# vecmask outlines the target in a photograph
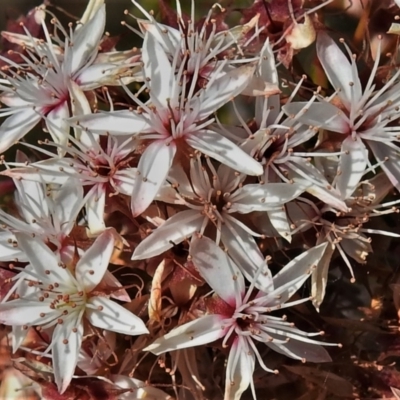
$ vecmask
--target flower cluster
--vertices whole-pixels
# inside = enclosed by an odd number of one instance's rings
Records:
[[[400,235],[385,221],[385,215],[398,213],[400,175],[400,69],[380,64],[384,38],[378,36],[375,55],[367,79],[349,43],[334,40],[317,19],[329,0],[307,10],[301,1],[254,1],[237,26],[227,26],[228,9],[216,4],[198,21],[193,0],[188,16],[176,0],[176,12],[163,0],[159,0],[162,22],[134,0],[134,25],[122,24],[142,40],[141,49],[116,50],[117,40],[105,33],[106,7],[103,0],[90,0],[81,19],[65,28],[50,5],[42,5],[29,13],[24,22],[1,34],[9,49],[1,54],[0,101],[4,106],[1,110],[0,140],[2,187],[12,186],[13,197],[1,197],[0,222],[0,320],[14,355],[2,387],[8,386],[7,376],[17,374],[21,392],[33,392],[45,399],[93,398],[118,399],[223,399],[267,398],[263,389],[279,385],[277,374],[282,368],[295,375],[298,362],[329,363],[332,355],[343,357],[340,333],[322,313],[332,282],[339,273],[353,283],[364,274],[359,267],[375,249],[370,235],[395,241]],[[318,74],[308,80],[292,58],[315,42]],[[316,376],[307,381],[315,394]],[[382,82],[383,66],[388,74]]]

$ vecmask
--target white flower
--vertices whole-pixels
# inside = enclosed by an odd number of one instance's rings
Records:
[[[56,383],[61,394],[65,391],[71,380],[75,370],[81,345],[84,328],[84,318],[91,324],[99,328],[121,333],[127,335],[137,335],[149,333],[141,319],[137,317],[121,306],[95,290],[103,278],[107,268],[114,249],[115,235],[112,230],[105,230],[82,256],[77,263],[74,270],[72,265],[67,265],[40,240],[22,233],[16,234],[18,245],[28,257],[32,268],[23,272],[30,278],[22,283],[29,286],[33,282],[34,291],[17,299],[0,304],[0,322],[7,325],[22,327],[26,329],[32,325],[42,329],[54,327],[51,342],[48,349],[52,351],[53,366]]]
[[[54,157],[27,165],[19,163],[8,163],[16,168],[6,170],[3,174],[25,182],[27,181],[42,182],[53,184],[64,185],[72,177],[83,193],[83,188],[88,189],[80,207],[85,206],[90,235],[96,235],[105,229],[104,212],[108,197],[120,194],[131,195],[138,170],[132,164],[136,165],[138,156],[135,156],[136,142],[130,138],[102,137],[98,139],[88,132],[84,143],[70,137],[71,144],[65,147],[49,142],[45,143],[56,147],[69,156],[57,157],[41,148],[36,149]]]
[[[305,187],[299,184],[280,183],[258,184],[243,184],[245,176],[236,173],[231,169],[221,164],[216,172],[210,160],[206,158],[209,174],[200,157],[191,158],[190,183],[183,171],[176,167],[172,172],[169,179],[177,191],[176,201],[185,204],[189,210],[179,212],[171,217],[138,245],[132,256],[134,260],[152,257],[163,252],[197,232],[203,233],[209,225],[214,225],[216,233],[216,243],[222,242],[230,255],[240,267],[244,275],[250,280],[254,279],[259,268],[265,265],[264,259],[253,237],[261,235],[253,231],[237,218],[237,214],[246,214],[256,211],[262,211],[268,213],[273,219],[276,212],[280,213],[283,205],[298,196],[304,191]],[[270,271],[266,268],[265,273],[259,274],[256,279],[257,287],[267,289],[271,282]],[[167,197],[164,201],[171,202]],[[162,194],[158,197],[163,200]]]
[[[186,158],[192,147],[240,172],[252,175],[262,174],[262,166],[233,143],[209,127],[213,120],[210,116],[231,99],[241,93],[253,75],[254,67],[248,65],[234,69],[219,77],[217,73],[213,74],[205,87],[195,93],[196,81],[188,81],[183,67],[179,69],[178,75],[175,77],[175,71],[162,47],[151,34],[147,33],[144,39],[142,54],[145,83],[150,95],[149,103],[144,104],[131,94],[132,99],[140,106],[135,112],[126,110],[111,112],[106,112],[74,118],[78,125],[95,133],[107,133],[115,135],[133,135],[147,142],[147,147],[141,157],[138,166],[138,179],[136,179],[132,196],[132,212],[136,216],[142,213],[154,199],[169,172],[177,153]]]
[[[400,72],[396,72],[380,89],[375,91],[374,80],[379,64],[381,50],[379,45],[371,74],[366,86],[362,89],[354,57],[350,53],[351,63],[345,56],[334,41],[325,33],[319,33],[317,41],[317,54],[327,76],[335,90],[336,99],[331,98],[312,103],[293,102],[283,107],[286,113],[293,116],[305,124],[343,134],[344,138],[341,147],[341,154],[334,186],[340,191],[342,199],[349,198],[367,170],[367,166],[373,170],[368,159],[368,150],[367,145],[394,186],[400,190],[400,160],[399,156],[400,148],[392,142],[398,141],[400,130],[399,126],[390,126],[391,122],[399,117],[400,95],[400,83],[395,84]]]
[[[67,144],[70,127],[66,119],[73,115],[91,113],[91,109],[84,92],[108,84],[119,84],[125,70],[130,70],[129,65],[124,65],[133,57],[129,52],[118,54],[114,52],[98,54],[99,47],[104,31],[106,13],[104,5],[101,1],[93,11],[87,15],[87,22],[79,25],[68,35],[58,20],[54,17],[52,21],[56,28],[66,36],[62,40],[56,35],[51,37],[43,20],[42,25],[46,37],[45,41],[33,38],[27,30],[26,36],[2,31],[2,36],[8,40],[26,47],[28,56],[23,56],[25,64],[21,66],[5,58],[0,56],[11,68],[15,68],[19,73],[9,74],[2,80],[0,101],[8,107],[0,112],[1,116],[8,117],[0,127],[0,153],[7,149],[31,130],[43,118],[48,131],[56,143]],[[83,134],[80,130],[76,130],[77,139]]]
[[[310,334],[297,329],[283,317],[277,317],[270,314],[274,310],[290,307],[308,300],[304,299],[286,303],[289,299],[304,283],[324,252],[326,245],[318,246],[307,251],[294,259],[281,270],[273,279],[274,288],[266,293],[261,292],[251,300],[252,287],[246,292],[244,279],[239,269],[219,247],[210,239],[204,237],[194,240],[191,250],[193,262],[207,283],[212,287],[219,298],[214,300],[214,312],[180,326],[158,339],[144,350],[150,351],[157,355],[166,352],[210,343],[223,338],[222,345],[230,348],[226,369],[225,400],[240,399],[241,395],[250,385],[255,399],[253,376],[256,358],[265,371],[274,372],[265,365],[255,343],[262,342],[273,350],[298,360],[316,362],[330,361],[329,354],[319,345],[337,345],[313,340],[309,338],[321,334],[321,332]]]

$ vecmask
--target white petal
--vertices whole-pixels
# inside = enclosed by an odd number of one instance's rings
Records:
[[[279,344],[272,342],[266,342],[265,344],[269,347],[275,351],[279,353],[287,356],[293,358],[301,360],[303,359],[307,362],[330,362],[331,358],[328,353],[321,345],[313,344],[295,340],[291,340],[284,344]],[[278,339],[282,339],[279,336]]]
[[[149,85],[151,89],[150,92],[150,96],[152,100],[166,108],[168,107],[168,101],[166,100],[172,98],[172,89],[174,85],[174,74],[169,60],[161,45],[158,43],[153,35],[146,33],[144,39],[142,47],[142,57],[144,65],[144,71],[146,78],[150,79]]]
[[[226,73],[221,77],[214,80],[212,78],[205,88],[200,94],[199,101],[201,101],[201,107],[199,115],[199,120],[202,120],[209,116],[243,91],[254,75],[255,67],[250,65],[246,65],[234,69]],[[196,97],[192,101],[196,103],[197,99]]]
[[[313,267],[317,266],[323,256],[327,246],[327,243],[323,243],[310,249],[296,257],[291,261],[277,274],[273,278],[274,290],[272,297],[279,293],[279,303],[283,303],[290,299],[310,276],[311,272],[313,272]]]
[[[77,263],[75,273],[77,281],[84,287],[86,292],[88,293],[94,289],[99,283],[103,277],[109,265],[111,256],[114,250],[115,236],[113,229],[112,228],[101,233],[90,247],[83,255]]]
[[[46,120],[46,126],[52,138],[55,143],[60,144],[64,146],[68,143],[68,137],[70,129],[69,124],[67,120],[69,117],[69,106],[68,101],[65,101],[59,105],[51,110],[47,115]],[[63,150],[58,153],[66,153]]]
[[[256,176],[264,174],[262,165],[245,152],[239,147],[228,139],[218,133],[208,130],[203,130],[186,136],[186,142],[192,147],[230,167],[237,171],[249,175]]]
[[[289,116],[294,116],[296,120],[304,124],[340,133],[349,133],[349,122],[344,112],[332,104],[325,101],[321,102],[315,102],[306,107],[307,103],[305,102],[292,102],[282,107],[283,111]]]
[[[335,42],[324,32],[320,32],[318,35],[316,44],[318,57],[330,82],[334,88],[338,91],[338,95],[346,107],[349,108],[351,103],[355,104],[360,100],[362,93],[361,85],[356,68],[355,71],[348,59],[339,48]]]
[[[105,188],[103,184],[98,184],[92,188],[91,193],[86,196],[86,202],[85,206],[88,222],[89,235],[94,236],[105,230],[104,213],[105,206],[106,196]]]
[[[271,273],[257,245],[252,236],[251,236],[240,227],[237,225],[226,221],[221,228],[221,240],[228,252],[229,256],[233,259],[244,275],[251,283],[254,279],[256,282],[255,286],[263,291],[270,291],[273,287]],[[262,269],[261,273],[258,272]]]
[[[389,179],[393,186],[397,188],[400,192],[400,147],[397,151],[392,147],[380,142],[374,141],[367,141],[375,157],[379,162],[383,162],[381,166],[383,170]]]
[[[277,232],[290,243],[291,241],[291,236],[290,231],[291,233],[290,225],[288,219],[286,210],[275,210],[271,211],[267,211],[270,222]]]
[[[368,152],[365,146],[358,136],[355,140],[351,137],[348,137],[343,141],[341,150],[346,153],[340,156],[338,167],[340,174],[337,178],[336,185],[340,192],[343,200],[349,198],[353,193],[356,187],[359,183],[363,175],[364,175],[368,159]]]
[[[126,309],[115,302],[105,297],[94,296],[89,299],[87,303],[93,307],[86,307],[86,317],[93,326],[103,329],[127,335],[140,335],[149,333],[145,325],[141,319]]]
[[[238,336],[232,345],[229,355],[226,369],[225,390],[225,400],[240,400],[243,393],[251,384],[253,388],[253,375],[255,367],[255,356],[253,352],[250,348],[245,338]]]
[[[190,253],[193,263],[198,270],[200,274],[215,292],[220,297],[228,304],[235,308],[240,302],[243,297],[245,290],[245,285],[243,276],[239,269],[221,248],[213,241],[206,237],[196,238],[191,242],[190,249]]]
[[[32,237],[24,233],[16,233],[15,235],[17,239],[18,245],[26,254],[34,270],[39,277],[46,277],[46,280],[50,282],[59,284],[60,286],[65,285],[75,287],[75,283],[71,274],[67,268],[63,267],[59,257],[51,251],[49,247],[40,240]]]
[[[218,339],[224,336],[225,330],[221,327],[221,323],[224,317],[219,315],[208,315],[190,322],[189,322],[174,329],[169,333],[158,339],[143,351],[150,351],[154,354],[158,355],[166,352],[202,345],[213,342]]]
[[[53,333],[52,348],[53,367],[55,379],[60,395],[67,389],[69,385],[75,370],[82,341],[83,333],[83,325],[81,321],[81,316],[79,312],[75,312],[74,317],[65,318],[63,324],[57,324]],[[76,333],[72,330],[76,328]]]
[[[232,195],[228,197],[228,201],[233,203],[228,212],[248,213],[254,211],[266,211],[280,207],[286,203],[298,197],[307,187],[296,183],[267,183],[265,184],[248,184],[239,189]]]
[[[99,44],[104,32],[106,15],[105,10],[105,5],[103,5],[90,20],[77,30],[75,32],[72,39],[73,41],[70,53],[68,54],[71,58],[71,72],[74,73],[80,69],[88,60],[93,53],[97,52]]]
[[[198,211],[190,210],[186,210],[176,214],[171,217],[163,224],[153,232],[137,246],[133,254],[132,259],[137,260],[153,257],[171,248],[175,244],[182,242],[185,238],[189,237],[195,232],[200,230],[204,218]]]
[[[135,181],[134,190],[131,199],[131,206],[133,215],[137,216],[147,209],[147,208],[154,199],[167,176],[176,152],[176,145],[173,143],[168,144],[164,141],[155,141],[149,145],[141,156],[137,169],[138,171],[138,175]]]
[[[69,234],[81,209],[83,197],[83,188],[79,181],[73,178],[70,178],[55,195],[54,199],[56,206],[53,213],[60,226],[60,230],[65,234]]]
[[[12,146],[14,143],[26,135],[42,118],[38,111],[33,109],[33,107],[22,109],[20,111],[8,117],[3,123],[0,127],[0,153],[2,153]]]
[[[72,116],[76,118],[82,115],[91,114],[91,108],[88,100],[82,88],[75,82],[71,81],[69,84],[69,88],[70,100],[71,104]],[[92,141],[88,134],[85,130],[78,127],[74,126],[74,136],[89,148],[92,146]],[[70,125],[69,121],[66,122]]]
[[[54,158],[34,163],[33,163],[26,167],[19,167],[3,171],[2,175],[8,176],[14,179],[24,179],[41,183],[53,183],[61,185],[65,183],[71,175],[78,177],[79,175],[76,169],[79,168],[79,164],[75,163],[73,159],[65,158]]]
[[[83,127],[88,129],[92,132],[101,134],[108,133],[115,135],[133,135],[151,129],[146,121],[140,115],[128,110],[118,110],[120,111],[104,112],[71,118],[70,120],[71,124],[76,123]]]
[[[33,298],[29,298],[25,299],[20,299],[9,301],[5,303],[0,303],[0,323],[7,325],[16,326],[29,325],[27,326],[36,325],[40,325],[45,322],[44,318],[39,315],[43,313],[53,319],[60,315],[60,311],[54,311],[49,307],[49,303],[37,301]]]

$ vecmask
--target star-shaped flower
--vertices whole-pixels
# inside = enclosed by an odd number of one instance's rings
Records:
[[[76,265],[67,265],[45,244],[41,240],[22,233],[16,234],[18,245],[27,256],[32,268],[23,271],[26,275],[26,279],[22,284],[32,286],[34,290],[17,299],[0,304],[0,322],[7,325],[20,326],[26,329],[31,326],[35,326],[39,329],[54,327],[51,342],[48,349],[52,351],[53,366],[56,383],[60,392],[64,392],[68,386],[75,371],[84,331],[84,319],[96,327],[128,335],[137,335],[149,333],[142,320],[118,304],[96,289],[106,273],[109,262],[114,249],[115,237],[114,231],[110,229],[103,232],[80,258]]]

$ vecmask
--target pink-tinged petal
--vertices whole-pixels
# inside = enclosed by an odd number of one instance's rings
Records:
[[[153,257],[161,253],[182,242],[185,238],[189,238],[194,233],[200,230],[204,218],[198,211],[190,210],[185,210],[174,215],[154,231],[137,246],[132,256],[132,260],[139,260]]]
[[[286,343],[282,344],[271,342],[265,342],[265,344],[273,350],[279,353],[294,359],[300,360],[304,360],[307,362],[328,362],[332,361],[330,356],[328,352],[320,345],[307,343],[302,341],[291,340]],[[281,337],[277,337],[277,339],[281,339]],[[283,341],[286,338],[282,337]],[[276,336],[274,334],[274,339]]]
[[[48,322],[49,319],[45,319],[39,315],[44,314],[51,319],[53,319],[60,315],[60,312],[51,310],[48,303],[38,301],[33,298],[28,297],[25,299],[12,300],[4,303],[0,303],[0,323],[7,325],[16,326],[29,325],[27,326],[38,325]]]
[[[308,103],[304,102],[292,102],[282,107],[283,111],[290,117],[293,116],[298,121],[304,124],[340,133],[349,133],[349,122],[344,112],[332,104],[325,101],[321,102],[315,102],[307,106]]]
[[[243,392],[251,385],[254,396],[254,390],[253,375],[255,367],[255,356],[253,351],[249,347],[246,338],[238,336],[233,343],[230,350],[226,369],[225,390],[224,400],[240,400]]]
[[[79,181],[71,177],[61,188],[54,197],[54,200],[57,205],[54,209],[53,214],[56,218],[55,218],[59,224],[60,233],[62,232],[67,235],[69,234],[75,224],[76,218],[82,207],[83,193],[83,189]]]
[[[164,141],[155,141],[149,145],[141,156],[137,169],[138,171],[131,199],[131,206],[133,215],[137,216],[147,209],[147,208],[154,199],[167,176],[176,152],[176,146],[174,142],[168,143]]]
[[[90,247],[83,255],[77,264],[75,272],[76,278],[85,290],[86,294],[91,291],[99,284],[105,273],[109,265],[111,256],[114,250],[115,238],[114,230],[112,228],[101,233]]]
[[[84,128],[90,130],[91,132],[100,134],[109,133],[113,135],[133,135],[151,130],[151,126],[147,123],[143,117],[133,111],[125,110],[118,110],[120,111],[106,112],[99,112],[99,113],[75,117],[69,120],[71,124],[77,123]]]
[[[175,79],[171,64],[166,53],[160,44],[158,43],[153,35],[147,33],[145,35],[142,47],[142,58],[144,65],[144,73],[146,78],[151,79],[149,83],[151,100],[157,102],[155,103],[166,108],[168,107],[168,101],[173,95],[173,88],[175,85],[174,79]]]
[[[265,184],[251,184],[245,185],[237,190],[234,194],[228,197],[228,201],[232,204],[228,211],[231,213],[235,212],[244,213],[248,213],[254,211],[266,211],[275,209],[296,198],[302,193],[303,193],[307,186],[295,183],[267,183]]]
[[[52,345],[52,352],[53,366],[55,382],[61,395],[66,389],[67,389],[74,373],[78,359],[79,352],[81,347],[83,335],[83,326],[80,312],[75,312],[74,315],[69,315],[69,317],[64,319],[63,324],[57,324],[53,332]]]
[[[258,176],[263,174],[263,166],[240,148],[228,139],[216,132],[208,130],[204,130],[186,136],[185,138],[187,143],[193,148],[230,167],[236,171],[249,175]]]
[[[220,297],[228,304],[235,308],[239,305],[243,297],[245,290],[245,284],[243,276],[239,269],[227,255],[215,242],[208,238],[204,237],[197,237],[191,242],[190,251],[193,263],[198,270],[200,274],[215,292]]]
[[[348,137],[343,141],[341,150],[345,153],[340,156],[338,167],[339,174],[337,178],[336,185],[341,194],[342,199],[348,199],[353,193],[359,183],[365,172],[368,160],[368,152],[364,144],[357,136],[355,140],[351,137]]]
[[[266,292],[273,289],[273,285],[271,273],[253,237],[236,224],[226,221],[221,228],[221,240],[227,250],[230,257],[234,260],[235,264],[239,267],[246,278],[251,282],[255,280],[255,286],[259,289]]]
[[[134,378],[129,377],[124,375],[111,375],[110,379],[111,379],[114,384],[121,388],[126,389],[131,389],[131,391],[118,395],[118,400],[132,400],[136,399],[157,400],[174,400],[171,396],[165,393],[161,390],[151,386],[147,383]]]
[[[99,8],[92,18],[82,26],[75,30],[72,40],[70,53],[68,55],[71,59],[71,72],[74,73],[78,71],[90,58],[94,52],[97,52],[100,41],[104,33],[106,12],[105,14],[105,4]]]
[[[313,271],[318,265],[325,252],[328,243],[323,243],[302,253],[291,261],[280,271],[273,277],[274,291],[268,296],[272,302],[276,301],[278,294],[279,296],[279,303],[282,304],[292,297],[303,284],[310,276]],[[272,305],[269,301],[267,305]]]
[[[106,193],[105,184],[99,184],[94,186],[90,193],[85,196],[86,200],[85,207],[87,216],[89,233],[91,236],[95,236],[106,229],[104,218],[104,213],[106,197]]]
[[[312,302],[317,311],[319,311],[319,308],[323,301],[327,284],[329,267],[331,262],[332,256],[335,250],[335,245],[328,243],[315,271],[312,273],[311,288]]]
[[[29,107],[20,110],[7,118],[0,127],[0,153],[2,153],[12,146],[14,143],[23,137],[41,120],[42,116],[33,107]]]
[[[351,64],[347,58],[330,36],[323,32],[319,32],[316,43],[317,53],[318,57],[329,80],[337,92],[344,105],[350,110],[351,104],[357,104],[362,95],[362,89],[357,70],[355,66]]]
[[[144,351],[151,351],[153,354],[158,355],[163,353],[196,346],[207,344],[219,339],[225,335],[226,329],[222,328],[222,322],[225,317],[218,315],[208,315],[189,322],[174,329],[145,348]]]
[[[38,276],[42,277],[46,277],[49,282],[56,283],[61,287],[65,285],[68,286],[75,286],[75,281],[68,269],[60,261],[59,256],[52,252],[49,247],[40,240],[24,233],[16,233],[15,235],[17,239],[18,247],[25,253]]]
[[[382,162],[381,167],[392,184],[400,192],[400,147],[394,146],[395,145],[389,146],[384,143],[370,140],[368,143],[377,161]]]
[[[205,88],[200,94],[199,100],[195,96],[192,101],[193,102],[201,101],[201,108],[197,119],[202,120],[206,118],[242,92],[253,77],[255,70],[255,66],[249,65],[245,65],[234,69],[228,72],[216,79],[211,79],[208,83]]]
[[[103,329],[127,335],[137,335],[148,334],[149,332],[142,320],[138,317],[117,303],[105,297],[96,296],[89,298],[87,304],[91,306],[86,308],[86,316],[89,322],[94,326]]]
[[[55,143],[60,144],[64,146],[68,143],[68,137],[70,129],[69,123],[66,121],[69,117],[69,101],[65,101],[60,104],[49,112],[46,117],[46,126],[52,138]],[[59,153],[65,153],[65,150],[59,149]]]

